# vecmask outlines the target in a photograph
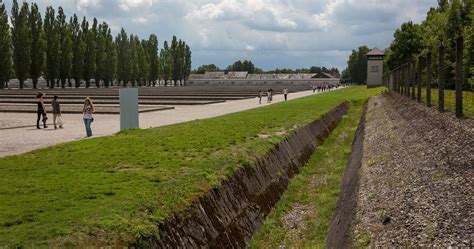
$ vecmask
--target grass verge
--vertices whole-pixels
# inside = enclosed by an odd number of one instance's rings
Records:
[[[463,112],[465,116],[470,118],[474,118],[474,92],[470,91],[463,91]],[[444,93],[445,95],[445,110],[451,112],[455,113],[455,91],[453,90],[445,89]],[[438,108],[439,98],[439,91],[435,88],[431,88],[431,104],[434,108]],[[422,94],[422,102],[426,104],[426,88],[422,87],[421,96]],[[415,88],[415,96],[417,96],[418,88]]]
[[[297,248],[325,248],[325,240],[332,217],[333,212],[336,207],[339,196],[341,182],[346,163],[351,150],[352,143],[363,109],[365,101],[361,100],[351,102],[350,109],[338,126],[313,155],[309,161],[302,169],[301,173],[295,176],[279,202],[267,218],[264,224],[251,242],[251,248]]]
[[[262,155],[294,130],[313,121],[343,101],[364,101],[371,95],[379,93],[380,89],[367,90],[363,87],[352,87],[328,93],[308,97],[220,117],[143,130],[131,130],[111,136],[67,143],[15,156],[0,158],[0,247],[14,247],[108,245],[124,245],[158,233],[156,223],[163,221],[171,214],[182,210],[211,188],[219,186],[220,182],[241,167],[252,164],[254,158]],[[271,135],[262,138],[257,135],[263,133]]]

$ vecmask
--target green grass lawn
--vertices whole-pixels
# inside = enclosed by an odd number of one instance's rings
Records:
[[[463,112],[466,117],[474,118],[474,92],[470,91],[463,91]],[[445,109],[450,112],[455,112],[455,91],[451,90],[445,89]],[[439,93],[437,88],[431,88],[431,102],[432,106],[437,108],[439,99]],[[426,104],[426,89],[427,88],[423,87],[421,93],[422,91],[422,102]],[[418,90],[416,87],[415,92],[415,98]]]
[[[288,248],[325,248],[325,239],[339,196],[342,177],[351,148],[353,138],[363,111],[364,101],[352,102],[348,112],[335,130],[316,151],[300,173],[293,178],[286,192],[267,218],[264,224],[251,242],[251,248],[279,248],[284,245]],[[288,217],[292,212],[303,219],[289,227]]]
[[[136,241],[143,237],[158,233],[156,223],[164,220],[171,214],[182,210],[211,188],[218,186],[220,182],[240,167],[251,164],[254,158],[262,155],[297,127],[308,124],[345,100],[354,101],[364,101],[371,95],[379,93],[380,89],[368,90],[364,87],[352,87],[332,92],[308,97],[220,117],[143,130],[132,130],[112,136],[67,143],[15,156],[0,158],[0,247],[16,247],[99,245],[127,243]],[[256,137],[260,133],[272,134],[278,131],[286,131],[285,134],[264,139]]]

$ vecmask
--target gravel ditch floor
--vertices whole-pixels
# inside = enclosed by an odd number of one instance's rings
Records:
[[[458,120],[450,113],[438,113],[434,108],[430,109],[398,95],[389,94],[375,97],[369,101],[366,120],[366,130],[356,217],[352,227],[355,246],[386,247],[472,247],[474,238],[474,200],[473,196],[474,182],[474,121],[467,119]]]

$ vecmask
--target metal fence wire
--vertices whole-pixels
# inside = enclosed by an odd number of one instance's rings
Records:
[[[469,68],[463,68],[463,56],[464,42],[462,36],[456,40],[456,49],[455,80],[446,80],[445,58],[446,56],[444,46],[439,47],[439,52],[436,59],[430,52],[417,56],[417,61],[410,61],[399,66],[384,76],[384,84],[391,92],[395,92],[420,103],[430,106],[437,107],[440,112],[448,111],[455,113],[456,117],[463,117],[474,118],[474,87],[468,82],[472,83],[474,75],[470,75],[471,79],[465,79]],[[437,60],[437,68],[433,68],[433,60]]]

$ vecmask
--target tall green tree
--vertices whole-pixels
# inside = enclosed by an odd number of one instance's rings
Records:
[[[173,82],[173,83],[175,86],[178,79],[179,81],[179,70],[180,72],[179,65],[178,45],[178,41],[176,36],[173,36],[171,43],[170,51],[171,61],[171,70],[172,74],[171,75]]]
[[[167,86],[167,85],[172,78],[173,70],[173,57],[170,51],[170,48],[167,41],[164,41],[164,43],[163,47],[160,52],[160,66],[161,78],[164,82],[165,86]]]
[[[95,79],[96,87],[99,88],[101,80],[105,81],[106,63],[107,56],[106,45],[106,41],[108,33],[109,28],[107,24],[108,23],[103,22],[98,26],[98,30],[96,32],[97,36],[96,37],[96,69],[94,77]]]
[[[44,25],[44,31],[46,39],[46,78],[50,88],[54,88],[56,84],[56,80],[59,75],[60,53],[60,36],[58,27],[58,23],[55,17],[55,11],[50,5],[46,11]]]
[[[44,68],[45,52],[45,39],[43,31],[42,22],[42,18],[36,3],[32,3],[28,18],[30,30],[31,39],[30,54],[31,62],[30,67],[29,74],[32,80],[34,90],[37,88],[38,80],[42,73]]]
[[[398,66],[402,64],[415,59],[415,56],[419,54],[422,50],[422,39],[420,30],[420,26],[411,22],[407,22],[402,24],[400,28],[396,30],[394,36],[394,40],[390,46],[390,52],[387,56],[386,62],[388,69],[392,70]]]
[[[191,60],[192,55],[190,47],[187,45],[185,45],[185,80],[187,80],[188,79],[192,69],[192,58]]]
[[[159,65],[158,50],[158,39],[156,35],[152,34],[149,38],[147,44],[147,51],[149,62],[150,71],[149,72],[149,79],[152,83],[153,86],[155,86],[155,83],[158,78],[158,70]]]
[[[353,50],[352,53],[349,58],[347,71],[348,71],[349,76],[352,81],[358,84],[365,84],[367,79],[367,60],[366,55],[369,51],[369,48],[366,46],[361,46],[357,50]]]
[[[13,0],[12,13],[11,17],[12,29],[11,33],[12,35],[13,55],[14,67],[16,76],[19,81],[19,85],[22,90],[24,86],[24,82],[27,78],[29,73],[31,60],[30,53],[30,42],[31,44],[30,29],[28,23],[29,5],[24,1],[20,10],[17,0]]]
[[[71,32],[70,27],[66,21],[66,17],[62,8],[60,6],[58,9],[57,21],[58,23],[58,28],[60,44],[60,57],[59,74],[61,86],[64,89],[66,85],[66,81],[68,81],[71,87],[70,78],[71,80],[71,75],[73,55],[73,45],[72,36]]]
[[[117,49],[115,43],[114,43],[110,28],[108,28],[107,31],[106,39],[105,44],[105,51],[107,51],[106,55],[105,64],[104,76],[103,80],[104,80],[105,87],[110,87],[108,86],[112,85],[113,81],[116,76],[117,62]]]
[[[144,40],[142,40],[139,47],[138,51],[139,65],[139,70],[140,74],[139,85],[142,86],[148,86],[150,71],[150,63],[149,56],[147,51],[148,45],[148,41]]]
[[[465,49],[465,66],[464,66],[466,74],[465,77],[467,81],[468,85],[466,86],[470,89],[474,89],[474,27],[473,23],[474,17],[474,8],[471,8],[470,13],[470,25],[466,27],[465,36],[466,34]]]
[[[4,89],[10,79],[12,72],[12,57],[11,42],[10,27],[8,23],[8,16],[6,11],[5,4],[0,0],[0,89]]]
[[[127,86],[129,79],[130,81],[131,69],[130,60],[129,53],[130,55],[129,48],[129,42],[130,44],[129,38],[127,34],[123,28],[122,28],[120,32],[117,36],[116,38],[117,54],[117,73],[118,81],[122,83],[124,87]]]
[[[139,60],[139,56],[138,51],[140,46],[140,42],[138,37],[131,34],[129,39],[130,39],[129,59],[131,67],[131,76],[130,74],[132,87],[134,87],[136,83],[140,82],[139,81],[140,73]]]
[[[185,43],[180,39],[179,38],[178,45],[177,53],[178,55],[178,64],[179,68],[178,73],[178,77],[180,85],[182,85],[185,77]]]
[[[80,87],[83,74],[84,66],[85,45],[81,28],[78,18],[75,13],[70,19],[69,25],[72,37],[73,44],[72,57],[73,58],[72,63],[71,75],[75,82],[75,86],[76,88]]]
[[[96,71],[96,42],[98,22],[96,18],[93,19],[93,23],[91,28],[89,28],[89,24],[85,17],[84,18],[82,24],[82,31],[84,36],[85,48],[84,67],[83,78],[86,83],[86,88],[90,88],[91,80],[94,76]]]

